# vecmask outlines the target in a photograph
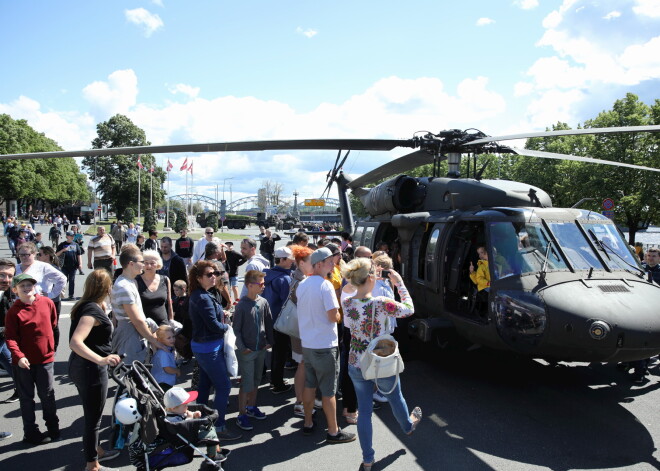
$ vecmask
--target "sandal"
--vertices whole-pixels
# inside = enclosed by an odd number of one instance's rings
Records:
[[[410,430],[407,434],[407,435],[411,435],[415,430],[422,418],[422,411],[420,407],[415,407],[411,413],[410,416],[411,422],[412,420],[412,425]]]
[[[357,412],[353,413],[343,414],[348,424],[357,424],[358,417],[358,413]]]

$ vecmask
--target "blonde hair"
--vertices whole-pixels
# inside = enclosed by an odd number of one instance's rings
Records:
[[[160,255],[157,251],[152,249],[148,249],[143,251],[143,257],[146,262],[146,259],[155,260],[157,264],[156,266],[159,271],[163,266],[163,262],[162,259]]]
[[[185,292],[187,288],[187,284],[186,281],[182,280],[178,280],[174,282],[173,287],[175,288],[179,288],[183,290]]]
[[[159,326],[156,332],[156,336],[159,341],[164,338],[165,335],[169,333],[174,334],[174,330],[171,326],[167,325],[163,325]]]
[[[344,266],[342,270],[342,276],[350,282],[354,286],[358,287],[364,284],[371,273],[373,273],[373,268],[371,260],[364,258],[356,258]]]
[[[384,269],[392,269],[393,265],[392,259],[388,255],[383,253],[383,254],[379,255],[374,258],[373,259],[374,265],[375,265]]]

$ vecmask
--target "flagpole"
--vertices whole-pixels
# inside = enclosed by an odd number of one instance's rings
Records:
[[[138,167],[138,209],[137,220],[139,224],[141,205],[140,207],[141,186],[141,174],[139,166]]]
[[[166,221],[168,222],[168,226],[172,226],[172,224],[170,220],[169,219],[169,201],[170,193],[169,182],[170,184],[169,177],[170,170],[169,167],[169,159],[168,162],[168,169],[166,177],[167,177],[167,183],[168,183],[167,187],[166,208]]]
[[[150,172],[151,176],[150,183],[150,208],[153,212],[153,171],[154,169],[153,164],[152,162],[152,167],[150,167]]]

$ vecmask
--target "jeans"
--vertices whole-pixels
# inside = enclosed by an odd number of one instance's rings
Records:
[[[348,369],[349,375],[354,385],[355,391],[357,395],[358,407],[359,412],[357,426],[359,440],[362,451],[364,463],[373,463],[375,458],[375,453],[372,447],[373,435],[372,417],[373,409],[373,397],[375,380],[365,380],[362,376],[361,370],[353,366],[349,365]],[[402,394],[400,380],[390,394],[384,394],[387,398],[395,418],[399,424],[404,433],[408,433],[412,428],[412,421],[410,420],[408,408],[405,400]],[[393,377],[378,379],[378,386],[381,391],[390,391],[396,380],[395,375]]]
[[[107,395],[108,381],[107,366],[101,366],[85,359],[76,354],[72,353],[69,359],[69,376],[76,387],[82,402],[84,418],[83,445],[86,463],[98,460],[97,447],[99,443],[99,434],[100,426]]]
[[[218,412],[218,418],[215,424],[216,427],[224,427],[227,404],[231,388],[231,382],[227,371],[224,353],[224,341],[222,341],[218,350],[208,353],[201,353],[193,350],[195,356],[200,367],[200,375],[198,387],[198,396],[197,403],[202,404],[206,404],[209,398],[210,386],[213,385],[215,389],[214,407]]]
[[[11,353],[7,346],[4,334],[0,338],[0,364],[8,373],[13,380],[13,376],[14,378],[11,359]]]
[[[20,409],[23,423],[24,433],[26,437],[36,437],[39,430],[36,424],[34,393],[35,386],[42,405],[43,415],[48,431],[54,433],[59,432],[59,421],[57,413],[53,383],[53,378],[54,362],[43,364],[31,364],[29,369],[22,368],[13,364],[15,383],[19,392]]]
[[[290,340],[289,336],[278,331],[274,330],[273,332],[274,338],[274,344],[272,348],[271,365],[271,384],[274,386],[279,387],[284,385],[284,368],[286,361],[290,354]]]
[[[66,276],[68,283],[68,288],[69,298],[74,297],[75,286],[75,282],[78,269],[77,267],[62,267],[62,273]]]

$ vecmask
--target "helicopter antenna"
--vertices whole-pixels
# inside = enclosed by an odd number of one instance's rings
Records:
[[[537,191],[532,188],[530,188],[528,195],[530,199],[536,206],[540,207],[544,207],[540,201],[537,195]]]
[[[485,170],[486,169],[490,162],[490,160],[487,160],[483,165],[477,173],[476,170],[476,158],[475,161],[475,179],[478,181],[480,181]]]

